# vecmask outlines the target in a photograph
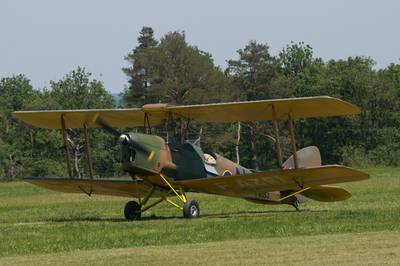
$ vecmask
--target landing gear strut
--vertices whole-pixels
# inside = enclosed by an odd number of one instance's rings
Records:
[[[194,199],[188,200],[185,194],[183,188],[179,187],[179,189],[174,188],[168,179],[164,175],[160,174],[160,179],[169,187],[169,191],[164,187],[160,187],[152,186],[149,192],[145,196],[143,200],[139,200],[140,204],[135,201],[129,201],[125,206],[124,211],[124,215],[127,220],[140,220],[143,212],[149,209],[163,201],[183,211],[184,218],[194,218],[199,217],[200,211],[199,204]],[[154,196],[154,191],[161,197],[151,203],[147,204],[150,198]],[[176,196],[183,206],[170,199],[171,196]]]
[[[297,210],[295,211],[300,211],[299,206],[299,201],[296,195],[307,190],[311,188],[312,187],[306,187],[294,192],[290,191],[284,191],[280,192],[283,197],[279,199],[280,202],[291,205]]]

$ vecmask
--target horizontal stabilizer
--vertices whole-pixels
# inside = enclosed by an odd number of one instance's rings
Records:
[[[302,192],[300,194],[305,196],[310,199],[323,202],[327,202],[342,201],[347,199],[351,197],[351,193],[344,189],[339,187],[331,186],[316,186]]]

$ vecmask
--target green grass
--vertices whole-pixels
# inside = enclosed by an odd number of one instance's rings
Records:
[[[398,262],[400,259],[400,244],[398,240],[400,236],[400,169],[392,168],[376,168],[365,170],[372,175],[371,179],[362,182],[350,183],[344,186],[353,193],[353,197],[345,202],[323,203],[310,201],[300,206],[304,211],[296,212],[289,206],[269,206],[259,205],[237,199],[195,194],[188,195],[198,200],[201,210],[201,218],[191,220],[183,219],[180,211],[163,203],[143,215],[143,220],[138,222],[128,222],[124,220],[122,212],[124,205],[128,199],[124,198],[94,196],[90,198],[84,195],[51,192],[22,182],[0,183],[0,258],[0,265],[11,261],[21,262],[43,258],[42,264],[70,254],[79,258],[93,256],[93,262],[97,262],[95,254],[111,254],[107,257],[117,261],[133,252],[143,254],[141,263],[147,263],[149,258],[146,254],[160,254],[159,258],[166,258],[169,250],[186,250],[195,254],[197,249],[203,249],[210,253],[217,245],[231,247],[219,251],[218,257],[230,256],[232,259],[241,246],[252,247],[258,258],[273,255],[269,249],[286,250],[295,254],[304,238],[319,243],[323,249],[330,243],[329,239],[338,239],[336,248],[341,249],[340,243],[349,241],[356,246],[364,246],[364,240],[368,243],[380,243],[377,239],[383,238],[384,244],[373,249],[378,249],[383,245],[390,248],[381,250],[383,255],[397,249]],[[243,256],[235,259],[245,263],[261,263],[239,252]],[[256,248],[261,242],[265,252]],[[121,258],[115,256],[121,251]],[[278,243],[287,243],[279,247]],[[221,260],[220,265],[228,261]]]
[[[19,256],[6,257],[0,258],[0,265],[66,265],[80,265],[84,264],[95,265],[135,265],[139,264],[148,265],[203,265],[207,264],[218,265],[318,265],[399,265],[399,258],[400,232],[368,232],[360,234],[343,234],[308,236],[281,237],[257,239],[238,240],[218,242],[208,242],[204,243],[137,247],[129,248],[99,249],[84,251],[65,252],[39,255]]]

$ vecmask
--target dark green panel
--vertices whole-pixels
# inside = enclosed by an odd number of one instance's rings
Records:
[[[207,176],[204,168],[204,164],[203,160],[192,146],[191,144],[187,143],[186,144],[180,145],[176,147],[171,147],[172,158],[173,162],[177,165],[176,175],[174,178],[178,180],[187,179],[191,179],[204,178]]]

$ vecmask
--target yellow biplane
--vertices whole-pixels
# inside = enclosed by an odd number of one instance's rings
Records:
[[[360,109],[350,103],[330,97],[317,97],[284,99],[178,106],[170,106],[166,104],[147,104],[140,108],[126,109],[60,110],[50,111],[20,111],[12,113],[14,117],[36,127],[51,129],[60,129],[63,136],[68,178],[48,178],[26,177],[25,181],[48,189],[65,192],[119,196],[137,198],[139,201],[129,201],[124,208],[125,218],[129,220],[139,220],[143,212],[164,201],[183,211],[183,216],[187,218],[198,217],[200,213],[199,205],[195,200],[186,198],[187,192],[205,193],[240,198],[260,204],[289,204],[298,209],[299,202],[308,199],[326,202],[346,200],[352,195],[344,189],[330,184],[364,180],[370,177],[366,173],[340,165],[322,165],[319,150],[316,146],[307,147],[297,151],[293,123],[294,119],[317,117],[355,115],[360,113]],[[275,171],[256,171],[237,164],[212,151],[204,152],[198,144],[184,139],[185,134],[160,136],[131,132],[120,132],[115,128],[143,127],[150,133],[152,127],[163,125],[167,128],[178,120],[182,123],[192,121],[225,123],[272,120],[277,161],[281,170]],[[118,137],[121,149],[121,167],[131,176],[133,180],[108,180],[94,179],[89,141],[87,132],[88,128],[101,128]],[[89,179],[74,179],[71,167],[67,128],[83,128],[85,141],[85,154],[89,172]],[[283,163],[282,158],[278,121],[287,121],[292,156]]]

